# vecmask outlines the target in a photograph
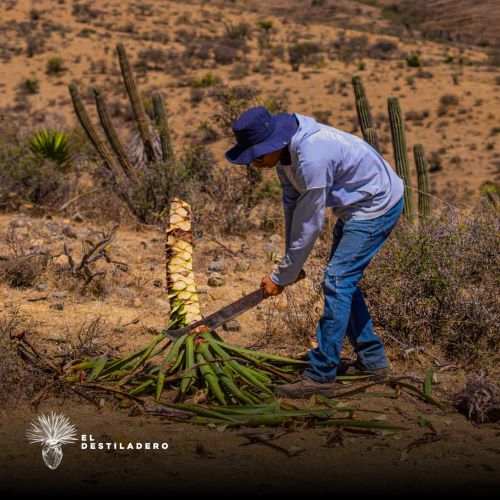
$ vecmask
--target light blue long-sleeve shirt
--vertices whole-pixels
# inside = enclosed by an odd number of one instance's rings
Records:
[[[317,122],[314,118],[295,114],[299,124],[299,128],[292,138],[289,146],[291,165],[277,165],[276,169],[282,187],[285,222],[285,256],[271,275],[271,280],[280,285],[288,285],[296,280],[313,247],[315,241],[324,226],[325,207],[331,207],[335,216],[344,220],[368,220],[378,217],[394,206],[403,195],[404,185],[402,180],[376,150],[359,137]]]

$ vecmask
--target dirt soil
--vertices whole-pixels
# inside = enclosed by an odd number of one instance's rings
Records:
[[[96,405],[76,395],[48,392],[37,407],[30,405],[25,385],[14,386],[1,405],[0,418],[2,489],[9,492],[64,491],[77,488],[80,492],[219,491],[222,483],[231,491],[269,493],[325,491],[361,493],[369,491],[446,493],[467,490],[492,493],[498,485],[500,462],[499,427],[491,424],[475,426],[453,410],[443,411],[404,392],[397,400],[377,395],[370,397],[353,396],[349,401],[360,409],[355,416],[398,424],[408,429],[367,434],[352,433],[331,428],[291,428],[271,442],[282,449],[263,444],[252,444],[240,434],[252,429],[227,430],[175,423],[145,414],[139,407],[120,409],[114,398],[104,394],[95,395]],[[61,282],[56,280],[55,264],[32,287],[21,289],[0,286],[0,315],[7,316],[15,309],[37,321],[28,339],[43,353],[53,357],[66,351],[75,340],[81,325],[101,316],[103,320],[102,336],[95,340],[101,348],[124,354],[147,342],[168,318],[168,303],[162,286],[155,286],[154,281],[163,279],[164,267],[162,235],[152,229],[120,228],[110,250],[111,258],[127,263],[128,272],[109,270],[99,297],[68,288],[60,298]],[[221,255],[225,268],[226,285],[209,288],[207,266],[215,252],[222,252],[218,243],[200,240],[196,245],[195,269],[204,309],[208,314],[256,287],[270,265],[263,250],[268,238],[257,237],[251,247],[243,240],[224,241],[227,247],[241,252],[237,260],[248,262],[247,271],[236,270],[236,264],[225,252]],[[169,450],[81,450],[79,442],[63,447],[64,460],[56,472],[46,468],[41,458],[41,446],[25,441],[26,430],[37,415],[53,411],[64,413],[78,429],[78,434],[92,435],[97,442],[168,442]],[[92,233],[93,225],[84,221],[79,223],[54,217],[49,219],[22,215],[0,217],[0,241],[4,242],[11,227],[26,246],[37,244],[51,251],[56,263],[65,241],[77,249],[76,240],[63,235],[62,228],[80,238]],[[248,312],[239,318],[240,332],[219,332],[226,340],[247,346],[263,343],[267,326],[267,308],[284,307],[285,296],[278,301]],[[463,384],[463,370],[447,366],[437,372],[434,385],[436,397],[445,401]],[[423,377],[430,359],[425,352],[403,361],[393,352],[388,352],[395,375]],[[294,354],[298,348],[280,346],[278,341],[265,347],[271,351]],[[381,386],[370,390],[388,394],[388,388]],[[37,291],[37,284],[49,284],[43,292]],[[429,424],[418,425],[423,416]],[[10,250],[4,246],[0,253],[5,255]],[[339,391],[353,388],[341,385]]]
[[[38,413],[25,405],[3,409],[0,418],[2,490],[10,493],[78,491],[82,493],[99,492],[175,492],[266,493],[344,492],[353,495],[357,493],[431,493],[439,495],[461,491],[493,494],[498,487],[499,451],[498,428],[491,426],[474,427],[461,415],[436,411],[425,405],[400,398],[394,402],[386,399],[353,401],[364,409],[372,408],[387,415],[389,420],[407,425],[410,430],[384,435],[368,435],[339,433],[333,429],[299,429],[291,431],[271,442],[297,455],[290,457],[283,451],[261,444],[248,444],[249,440],[239,434],[250,429],[220,431],[216,429],[164,422],[155,417],[129,416],[126,411],[109,408],[98,410],[90,404],[49,399],[38,408],[39,412],[61,411],[76,425],[79,433],[93,436],[96,442],[168,442],[168,450],[149,451],[127,450],[81,450],[79,442],[63,447],[64,456],[61,466],[53,472],[43,464],[40,445],[27,445],[23,434]],[[407,451],[410,444],[429,434],[429,429],[417,427],[416,420],[423,414],[432,422],[441,440],[416,447]]]

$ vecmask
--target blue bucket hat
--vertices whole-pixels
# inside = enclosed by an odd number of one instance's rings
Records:
[[[237,164],[250,164],[257,158],[265,154],[281,149],[290,143],[292,137],[298,129],[298,124],[297,120],[293,114],[283,113],[271,115],[264,107],[260,106],[249,109],[239,116],[237,120],[232,124],[232,129],[238,143],[224,154],[226,159],[232,163]]]

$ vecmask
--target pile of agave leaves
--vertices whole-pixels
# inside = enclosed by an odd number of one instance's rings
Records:
[[[124,401],[134,400],[144,404],[147,397],[154,396],[156,406],[148,412],[174,420],[227,427],[277,426],[298,423],[310,426],[341,426],[345,428],[398,429],[402,427],[383,421],[354,419],[353,415],[357,408],[344,401],[315,396],[306,409],[286,403],[274,397],[273,389],[277,384],[290,382],[303,367],[305,361],[247,349],[224,342],[217,333],[202,326],[173,341],[168,336],[168,330],[179,328],[202,319],[192,267],[193,255],[190,206],[176,198],[171,205],[168,227],[166,231],[167,286],[171,308],[170,320],[166,328],[147,345],[123,358],[109,360],[107,356],[75,363],[64,374],[66,382],[99,390],[110,391]],[[401,389],[409,390],[429,403],[442,407],[431,395],[431,370],[425,380],[423,390],[400,379],[384,381],[393,388],[391,393],[385,393],[386,397],[396,397]],[[363,391],[376,384],[365,381],[361,388],[344,392],[344,396]],[[339,381],[363,379],[367,375],[338,376]],[[199,403],[186,404],[191,399]]]

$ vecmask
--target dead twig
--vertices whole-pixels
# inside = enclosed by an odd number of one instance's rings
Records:
[[[407,379],[411,379],[411,377],[407,376],[400,377],[391,379],[386,379],[370,383],[363,385],[351,390],[336,394],[335,393],[335,398],[340,398],[353,395],[365,391],[369,388],[382,384],[389,384],[401,381]]]
[[[288,449],[275,443],[271,442],[271,439],[275,439],[281,436],[287,432],[283,432],[278,435],[271,438],[264,435],[254,434],[249,435],[249,434],[242,436],[249,440],[249,442],[241,444],[240,446],[246,446],[254,444],[261,444],[277,450],[285,454],[289,457],[295,456],[304,450],[299,447],[292,447]]]
[[[85,251],[81,261],[77,263],[72,256],[72,252],[68,245],[64,242],[64,254],[66,255],[71,273],[77,278],[85,280],[84,285],[85,287],[89,285],[94,278],[107,274],[105,270],[92,270],[90,266],[102,258],[108,263],[124,266],[128,268],[128,264],[121,262],[112,260],[107,251],[107,248],[114,239],[119,226],[117,224],[108,235],[103,233],[102,238],[96,242],[89,240],[85,240],[84,245],[86,244],[90,247]]]

